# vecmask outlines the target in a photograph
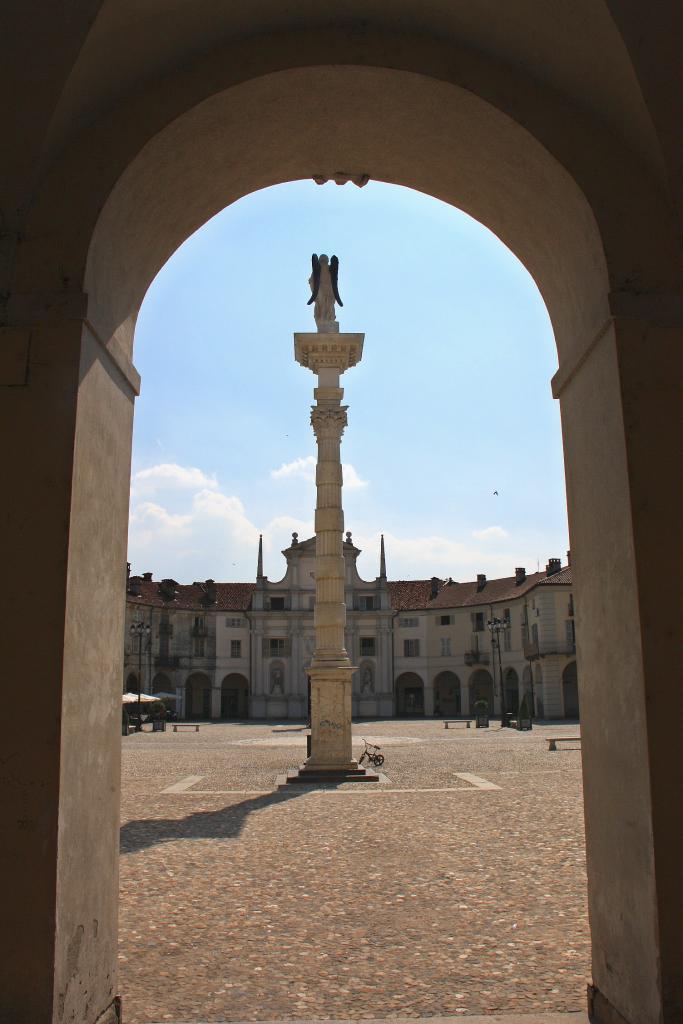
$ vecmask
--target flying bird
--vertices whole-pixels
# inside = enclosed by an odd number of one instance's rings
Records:
[[[496,490],[492,493],[497,496],[498,496],[498,491]]]

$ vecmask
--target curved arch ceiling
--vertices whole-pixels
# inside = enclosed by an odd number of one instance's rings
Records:
[[[285,6],[278,0],[239,4],[213,0],[107,0],[102,5],[71,72],[53,118],[46,152],[58,150],[82,127],[149,82],[229,42],[258,35],[325,30],[347,37],[351,58],[362,53],[364,35],[372,30],[387,33],[386,62],[392,64],[392,36],[410,33],[467,48],[524,73],[541,87],[549,88],[590,112],[654,168],[659,162],[657,140],[626,48],[605,4],[594,0],[518,0],[512,5],[495,0],[348,0],[334,12],[317,0],[301,0]]]
[[[601,242],[589,205],[573,180],[533,137],[513,121],[466,90],[422,76],[380,69],[346,67],[296,69],[255,79],[212,97],[169,125],[144,147],[117,183],[99,219],[90,252],[86,283],[100,330],[107,336],[129,322],[127,344],[132,340],[130,328],[149,283],[174,250],[212,215],[247,193],[276,183],[344,170],[368,173],[372,178],[413,187],[459,207],[489,227],[523,261],[535,279],[547,304],[560,348],[589,337],[607,313],[602,305],[608,289]],[[334,114],[340,95],[350,116],[340,121]]]

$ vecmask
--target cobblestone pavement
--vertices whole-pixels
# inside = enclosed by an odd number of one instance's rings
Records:
[[[290,724],[210,724],[200,730],[133,735],[123,739],[123,781],[119,984],[126,1023],[377,1018],[583,1010],[589,971],[589,941],[586,913],[580,753],[575,749],[547,750],[546,735],[577,735],[577,725],[542,725],[529,732],[443,728],[441,721],[388,721],[354,724],[354,736],[380,743],[386,756],[386,783],[275,792],[275,777],[304,760],[305,732]]]

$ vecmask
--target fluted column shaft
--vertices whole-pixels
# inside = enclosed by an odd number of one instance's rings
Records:
[[[346,409],[340,403],[344,391],[340,388],[319,388],[314,392],[318,404],[312,408],[311,419],[318,446],[318,458],[316,470],[317,501],[315,518],[316,540],[316,598],[314,616],[317,643],[312,666],[350,664],[344,645],[344,630],[345,626],[343,537],[344,521],[342,505],[342,486],[343,480],[340,456],[341,437],[347,422]]]

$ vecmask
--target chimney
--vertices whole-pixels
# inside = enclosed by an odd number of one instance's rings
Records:
[[[441,581],[436,577],[432,577],[431,579],[430,600],[433,600],[438,595]]]
[[[132,596],[141,596],[141,580],[139,576],[132,576],[128,578],[127,592]]]
[[[217,593],[215,581],[212,579],[208,579],[203,583],[200,586],[203,592],[202,603],[206,605],[215,604],[217,599]]]
[[[485,574],[477,574],[477,591],[483,590],[486,585],[487,580]]]
[[[263,554],[262,533],[259,536],[258,550],[257,565],[257,580],[263,579]]]
[[[178,583],[174,579],[165,578],[158,585],[159,591],[164,601],[173,601],[176,599]]]
[[[561,568],[561,559],[557,558],[550,558],[546,567],[546,575],[549,577],[554,575],[560,572]]]
[[[519,585],[526,581],[526,571],[525,567],[517,567],[515,570],[515,584]]]
[[[384,536],[382,533],[381,537],[380,550],[380,578],[386,578],[386,564],[385,551]]]
[[[142,580],[148,582],[152,581],[153,577],[153,573],[151,572],[146,572],[142,574]]]

